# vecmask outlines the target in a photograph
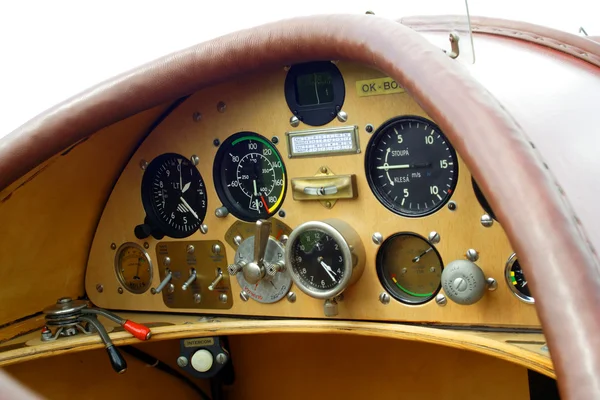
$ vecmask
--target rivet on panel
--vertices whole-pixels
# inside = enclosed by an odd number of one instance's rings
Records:
[[[217,109],[219,113],[224,113],[226,110],[226,106],[225,102],[221,101],[217,103]]]

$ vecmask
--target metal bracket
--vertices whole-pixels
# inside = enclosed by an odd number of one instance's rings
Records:
[[[455,32],[451,32],[449,35],[449,39],[451,47],[451,51],[449,52],[445,50],[443,51],[451,58],[456,59],[460,54],[459,42],[460,38],[458,34]]]

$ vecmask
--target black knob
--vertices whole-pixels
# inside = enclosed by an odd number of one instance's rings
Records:
[[[126,361],[121,354],[114,346],[115,345],[111,345],[106,347],[107,352],[109,356],[110,362],[113,368],[116,372],[120,374],[125,372],[127,368],[127,364]]]
[[[135,236],[139,239],[144,239],[150,236],[152,232],[152,229],[150,225],[146,224],[140,224],[135,227],[134,232]]]

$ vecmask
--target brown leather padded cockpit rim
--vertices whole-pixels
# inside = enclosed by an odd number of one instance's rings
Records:
[[[146,109],[194,92],[209,85],[269,66],[278,66],[313,60],[338,59],[359,62],[383,71],[399,82],[443,130],[475,177],[496,213],[523,265],[536,298],[536,307],[548,341],[563,398],[576,399],[600,398],[600,297],[600,270],[574,215],[539,156],[527,141],[525,133],[494,97],[458,62],[451,59],[416,32],[396,22],[374,16],[331,15],[290,19],[230,34],[170,55],[116,77],[66,101],[32,120],[0,141],[0,188],[4,187],[59,151],[104,127]]]

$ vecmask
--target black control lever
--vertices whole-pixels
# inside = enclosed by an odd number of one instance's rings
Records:
[[[93,316],[88,315],[83,315],[79,317],[80,321],[86,322],[91,325],[96,329],[98,333],[105,345],[109,358],[112,367],[116,372],[120,374],[125,372],[127,368],[127,364],[126,361],[119,351],[116,349],[103,325]]]

